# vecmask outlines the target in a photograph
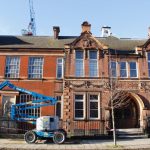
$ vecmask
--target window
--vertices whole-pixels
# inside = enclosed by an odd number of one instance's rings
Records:
[[[99,99],[98,98],[99,96],[94,94],[90,94],[89,97],[89,105],[90,105],[89,109],[90,107],[89,114],[90,119],[98,119],[100,115],[99,109],[100,111],[99,104]]]
[[[113,61],[111,61],[110,64],[110,77],[117,77],[117,63]]]
[[[89,76],[92,77],[97,77],[98,75],[98,68],[97,55],[97,51],[89,51]]]
[[[132,78],[137,77],[137,69],[136,62],[129,62],[130,70],[130,77]]]
[[[40,116],[40,108],[25,109],[23,108],[39,105],[36,103],[31,103],[33,104],[21,105],[23,106],[18,106],[18,110],[19,112],[17,113],[22,114],[24,114],[26,117],[26,118],[32,118],[30,116],[34,116],[35,116],[35,118],[41,117]],[[26,94],[20,94],[19,103],[26,103],[30,101],[36,100],[36,98],[30,95]],[[28,116],[30,117],[28,117],[26,116]]]
[[[100,98],[99,94],[91,93],[78,93],[80,94],[75,94],[74,97],[74,118],[77,119],[82,120],[86,118],[87,119],[91,120],[100,119],[100,101],[99,96]]]
[[[56,116],[59,116],[57,117],[62,118],[62,107],[61,109],[62,105],[61,102],[62,104],[62,96],[56,96],[57,101],[55,109]]]
[[[82,94],[75,94],[75,109],[74,116],[75,114],[75,119],[84,119],[84,108],[85,110],[84,101],[84,95]]]
[[[12,57],[14,56],[10,57],[12,56],[8,56],[7,58],[6,56],[6,61],[5,76],[7,78],[19,78],[19,72],[20,62],[20,58],[16,56]]]
[[[76,77],[83,77],[84,75],[84,68],[83,57],[84,59],[83,55],[83,51],[76,51],[76,56],[75,60],[76,58],[75,67],[75,73]]]
[[[148,74],[150,78],[150,51],[148,54]]]
[[[127,77],[127,71],[126,62],[122,62],[118,63],[120,64],[120,77]]]
[[[63,78],[63,58],[58,58],[57,61],[57,78],[59,79]]]
[[[41,57],[30,57],[29,60],[28,75],[29,78],[32,79],[41,79],[43,74],[43,63],[44,59]]]

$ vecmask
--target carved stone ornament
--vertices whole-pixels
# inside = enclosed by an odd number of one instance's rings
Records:
[[[150,90],[150,82],[141,82],[141,89],[145,89],[143,90],[148,91]]]
[[[104,89],[102,88],[107,89],[109,88],[109,86],[108,82],[102,81],[70,81],[70,88],[91,88]]]
[[[80,36],[71,43],[69,44],[71,49],[77,49],[79,48],[84,49],[88,48],[89,49],[100,49],[102,50],[104,46],[104,44],[103,44],[99,41],[93,36],[89,33],[82,33]]]

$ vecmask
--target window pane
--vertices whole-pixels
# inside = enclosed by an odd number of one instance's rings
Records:
[[[76,60],[76,77],[83,77],[83,60]]]
[[[75,118],[83,118],[83,110],[75,110]]]
[[[57,61],[57,78],[59,79],[63,77],[63,58],[58,58]]]
[[[90,95],[89,98],[90,106],[89,110],[90,108],[89,112],[90,114],[90,118],[96,118],[94,119],[98,118],[99,114],[98,116],[99,110],[99,106],[98,95]]]
[[[98,103],[96,102],[91,102],[90,105],[90,109],[98,109]]]
[[[78,95],[77,93],[75,96],[75,105],[74,110],[75,108],[74,112],[75,114],[75,118],[82,119],[84,116],[84,102],[83,95],[81,94]]]
[[[83,51],[76,51],[76,59],[83,59]]]
[[[97,77],[98,75],[98,71],[97,60],[90,60],[89,63],[89,67],[90,77]]]
[[[97,51],[89,51],[89,59],[97,59]]]
[[[148,69],[150,69],[150,62],[148,62]]]
[[[43,65],[44,59],[41,57],[30,57],[29,60],[28,75],[29,78],[42,78],[43,69]]]
[[[119,63],[120,65],[120,77],[127,77],[126,62],[121,62]]]
[[[150,53],[148,53],[148,61],[150,61]]]
[[[90,95],[90,100],[98,100],[98,95]]]
[[[75,109],[83,109],[83,102],[76,102],[75,105]]]
[[[130,77],[137,77],[137,74],[136,70],[131,70],[130,73]]]
[[[6,56],[6,60],[5,73],[5,77],[8,78],[18,78],[19,76],[19,72],[20,62],[20,58],[15,56],[14,57],[8,56],[7,58]]]
[[[78,100],[83,100],[83,95],[75,95],[75,99]]]
[[[96,110],[90,110],[90,118],[98,118],[98,111]]]
[[[136,62],[130,62],[130,69],[136,69]]]
[[[130,77],[137,77],[137,73],[136,62],[129,62],[130,66]]]
[[[113,77],[117,77],[117,73],[116,66],[117,66],[116,62],[111,62],[110,65],[110,76]]]

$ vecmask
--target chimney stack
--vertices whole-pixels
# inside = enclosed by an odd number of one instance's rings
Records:
[[[111,31],[111,27],[107,26],[103,26],[101,29],[101,36],[103,37],[107,37],[111,35],[112,34]]]
[[[53,26],[54,35],[54,39],[58,39],[59,34],[60,30],[59,26]]]
[[[90,24],[86,21],[84,21],[81,26],[82,26],[82,33],[85,32],[90,32],[91,30],[91,24]]]

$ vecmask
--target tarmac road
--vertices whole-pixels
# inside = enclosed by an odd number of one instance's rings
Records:
[[[113,145],[113,140],[111,139],[102,140],[94,139],[82,140],[84,139],[76,139],[67,141],[63,144],[59,145],[54,144],[51,142],[44,143],[47,141],[38,141],[38,143],[33,144],[29,144],[25,143],[23,139],[2,139],[1,137],[0,142],[0,150],[22,150],[30,150],[28,149],[37,150],[45,150],[49,149],[56,150],[85,150],[94,149],[92,150],[105,149],[125,149],[127,150],[132,149],[141,150],[143,149],[150,150],[150,138],[140,138],[118,139],[117,141],[117,145],[119,146],[115,147]]]

